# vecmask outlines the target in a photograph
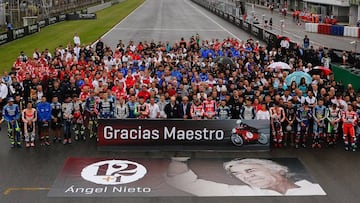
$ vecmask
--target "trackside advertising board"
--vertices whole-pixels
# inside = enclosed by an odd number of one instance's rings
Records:
[[[152,120],[148,119],[144,120],[131,119],[125,120],[120,120],[115,119],[111,120],[99,120],[98,133],[99,142],[98,147],[115,147],[137,149],[133,146],[139,146],[139,148],[150,147],[162,147],[166,146],[170,147],[181,147],[185,149],[222,150],[269,150],[270,136],[270,125],[269,121],[251,120]]]

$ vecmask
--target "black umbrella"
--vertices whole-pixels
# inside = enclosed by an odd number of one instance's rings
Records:
[[[235,63],[231,58],[223,56],[220,57],[217,57],[215,60],[215,62],[219,64],[220,66],[220,64],[224,66],[230,65],[228,66],[233,66]]]

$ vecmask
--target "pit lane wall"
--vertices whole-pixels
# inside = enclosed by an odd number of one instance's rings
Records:
[[[159,150],[216,150],[240,150],[251,151],[255,150],[262,151],[268,151],[270,148],[270,122],[267,120],[242,120],[242,121],[234,119],[226,120],[194,120],[172,119],[147,119],[143,120],[135,119],[126,119],[122,120],[116,119],[99,119],[98,132],[98,148],[106,150],[144,150],[148,149]]]

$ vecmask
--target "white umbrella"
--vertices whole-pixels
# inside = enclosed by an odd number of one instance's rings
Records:
[[[286,69],[290,70],[291,68],[287,63],[281,62],[275,62],[273,63],[268,66],[269,68],[278,69]]]

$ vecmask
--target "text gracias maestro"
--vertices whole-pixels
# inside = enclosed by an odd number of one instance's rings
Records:
[[[162,132],[158,129],[143,129],[142,125],[135,128],[130,129],[124,128],[120,129],[109,126],[104,126],[103,130],[104,140],[118,140],[116,139],[125,140],[159,140],[162,135],[163,140],[224,140],[224,131],[220,129],[207,129],[206,127],[202,129],[188,129],[186,130],[178,129],[175,127],[163,127]]]

